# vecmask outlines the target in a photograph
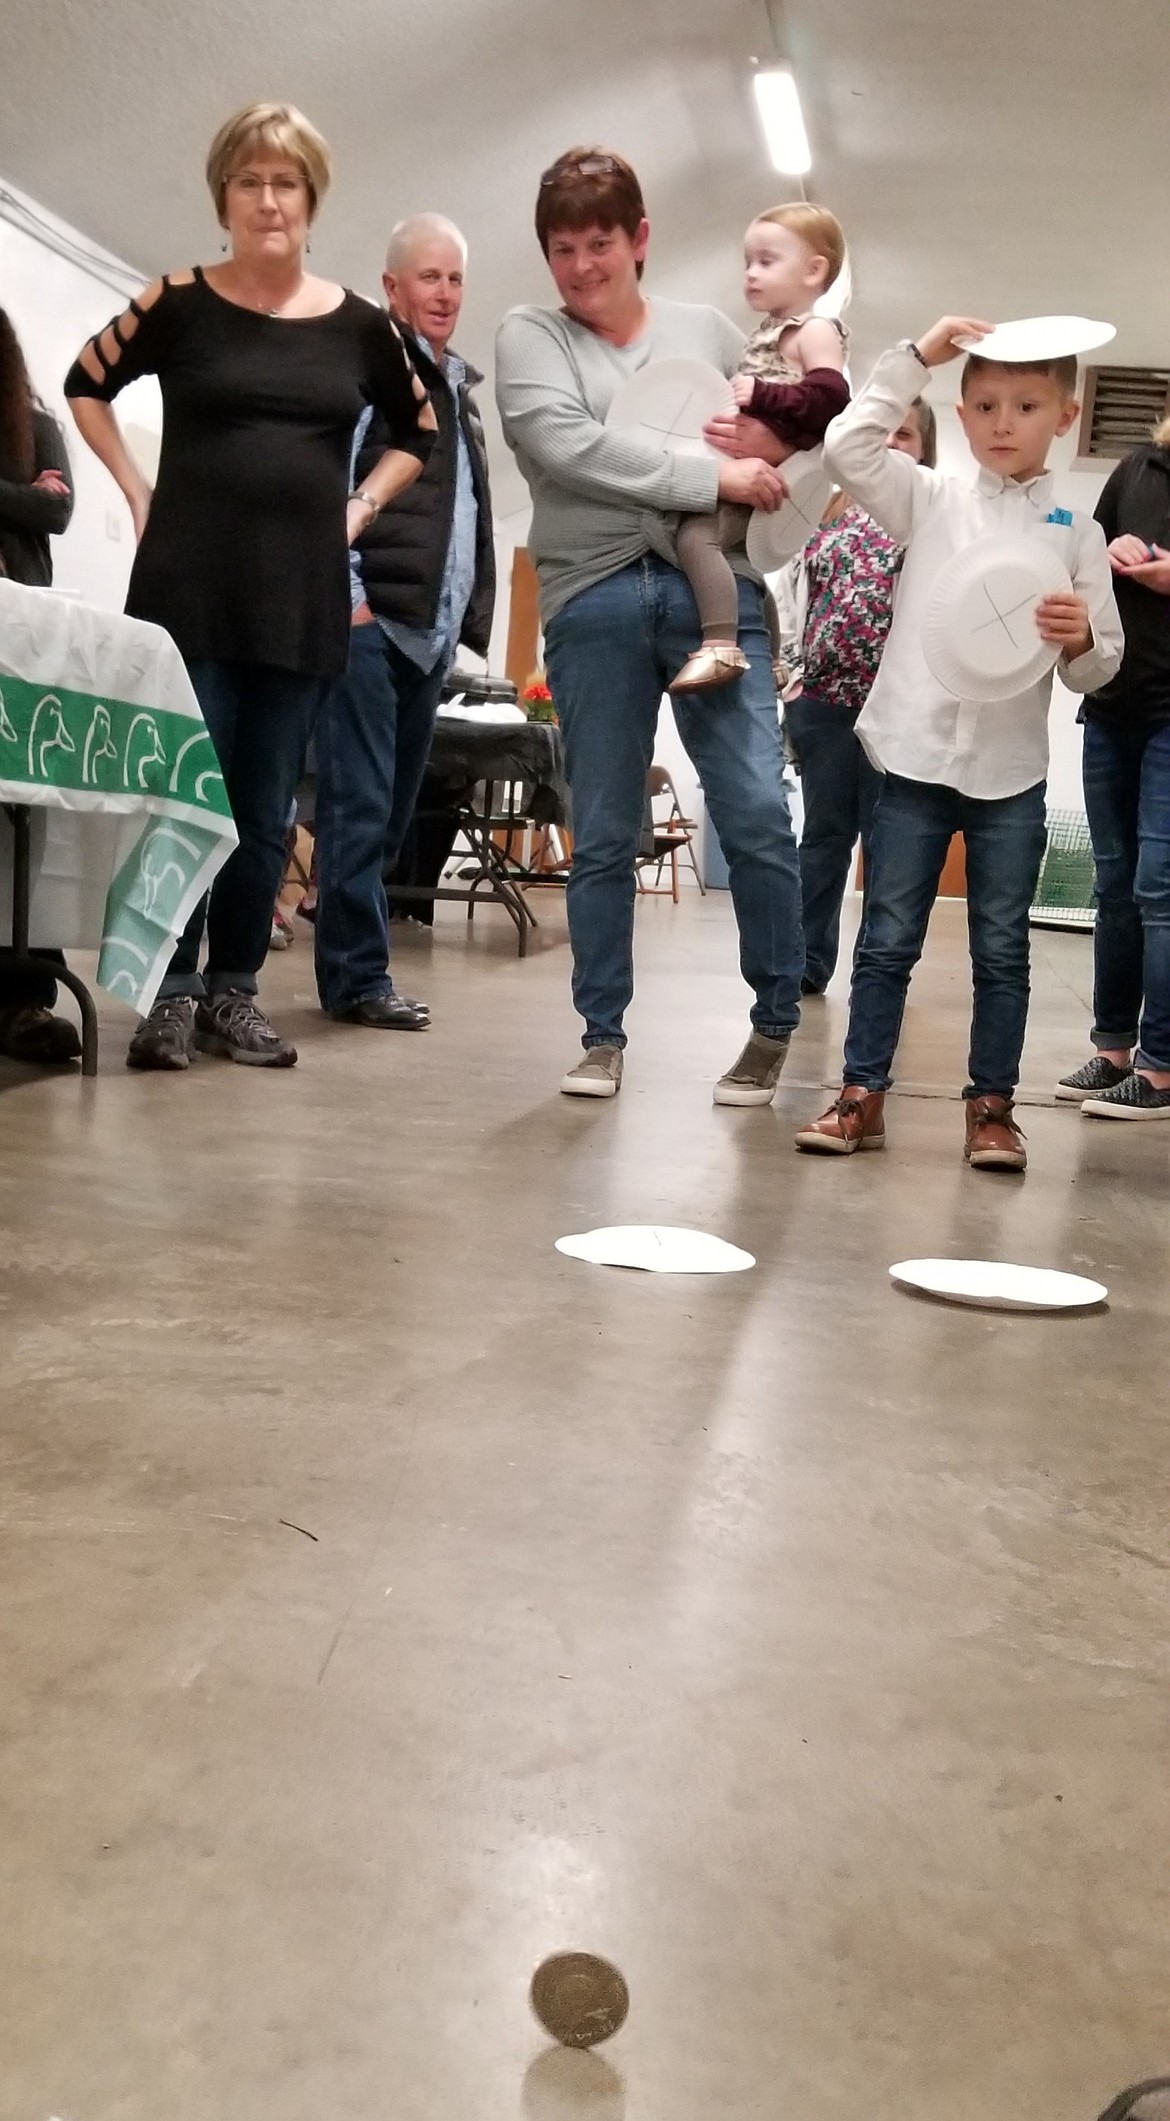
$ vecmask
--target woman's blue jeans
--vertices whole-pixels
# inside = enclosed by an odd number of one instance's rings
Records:
[[[1116,722],[1090,719],[1084,728],[1083,783],[1096,870],[1096,905],[1093,1042],[1100,1049],[1137,1048],[1136,1063],[1155,1072],[1170,1071],[1170,724],[1127,723],[1119,717]]]
[[[870,1091],[888,1090],[912,970],[920,957],[951,837],[961,831],[966,842],[968,922],[974,991],[967,1096],[1011,1095],[1017,1085],[1029,1003],[1029,918],[1046,844],[1045,783],[1004,799],[975,799],[949,787],[886,774],[873,823],[871,877],[864,924],[855,959],[843,1080]]]
[[[585,1023],[584,1044],[624,1045],[623,1016],[633,992],[635,867],[662,695],[700,639],[697,608],[683,574],[650,555],[578,594],[552,618],[546,630],[546,666],[565,744],[567,777],[572,797],[574,847],[566,898],[574,963],[573,1000]],[[680,737],[698,773],[729,872],[730,889],[739,930],[741,972],[756,996],[750,1012],[753,1026],[771,1037],[786,1037],[799,1021],[799,994],[804,962],[797,853],[783,778],[783,757],[769,642],[759,588],[741,579],[739,641],[751,664],[748,673],[724,687],[680,696],[671,703]]]

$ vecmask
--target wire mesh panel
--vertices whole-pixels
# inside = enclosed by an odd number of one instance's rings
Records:
[[[1047,812],[1047,844],[1030,918],[1032,924],[1091,931],[1096,921],[1093,898],[1094,864],[1087,820],[1082,812],[1056,809]]]

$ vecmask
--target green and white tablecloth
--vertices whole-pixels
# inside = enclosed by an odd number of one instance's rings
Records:
[[[33,806],[30,940],[34,947],[99,948],[98,984],[145,1014],[149,1010],[178,935],[237,841],[216,754],[179,652],[163,629],[58,595],[0,580],[0,801]],[[0,810],[0,941],[11,935],[12,829]]]

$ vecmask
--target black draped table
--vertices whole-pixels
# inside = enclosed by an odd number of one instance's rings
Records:
[[[393,869],[384,880],[391,910],[442,900],[466,902],[470,921],[482,898],[504,905],[517,930],[519,956],[526,956],[529,933],[539,925],[524,895],[524,885],[562,881],[564,872],[536,871],[516,861],[510,852],[512,836],[530,824],[547,827],[570,821],[561,732],[556,724],[541,722],[486,723],[448,716],[439,712],[420,799],[407,840]],[[457,881],[444,882],[443,873],[457,835],[463,834],[470,852]]]

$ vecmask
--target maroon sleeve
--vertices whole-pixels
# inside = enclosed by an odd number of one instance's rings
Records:
[[[805,450],[817,446],[823,439],[827,426],[850,402],[849,385],[843,373],[830,367],[809,370],[800,382],[783,384],[756,377],[751,400],[745,411],[769,425],[779,439]]]

